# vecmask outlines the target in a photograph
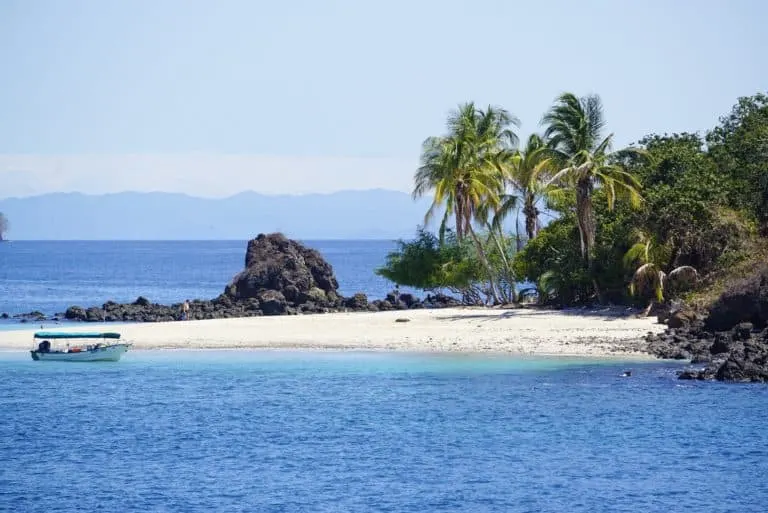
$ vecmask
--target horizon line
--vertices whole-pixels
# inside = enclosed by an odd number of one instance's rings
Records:
[[[256,238],[260,234],[257,234],[249,238],[195,239],[94,239],[5,239],[0,242],[0,247],[4,244],[19,242],[91,242],[197,242],[247,242]],[[289,239],[298,241],[337,242],[396,242],[401,238],[314,238],[290,237],[282,232],[275,231],[273,232],[260,232],[265,234],[282,233]]]
[[[396,193],[410,196],[412,193],[401,190],[378,187],[372,188],[350,189],[340,189],[335,191],[329,192],[287,193],[269,193],[261,192],[251,189],[242,190],[236,193],[225,196],[200,196],[182,192],[156,190],[156,191],[123,190],[115,192],[93,193],[87,193],[79,191],[58,191],[26,195],[19,195],[0,197],[0,201],[9,200],[19,200],[37,198],[49,196],[72,196],[99,197],[123,195],[151,195],[158,194],[178,196],[190,198],[216,201],[220,201],[234,198],[238,196],[250,194],[274,198],[284,197],[295,198],[311,196],[331,196],[336,194],[374,192]]]

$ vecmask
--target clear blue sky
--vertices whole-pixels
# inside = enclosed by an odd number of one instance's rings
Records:
[[[375,2],[362,1],[134,0],[0,0],[0,180],[0,196],[62,190],[173,189],[202,194],[226,194],[240,188],[271,192],[303,192],[374,186],[408,190],[422,139],[442,132],[447,111],[466,100],[503,105],[523,120],[522,136],[538,129],[539,118],[560,91],[601,94],[610,128],[619,144],[627,144],[650,132],[698,131],[711,127],[741,96],[767,90],[768,4],[759,0],[726,2],[706,0],[644,1],[595,0],[542,2],[427,0]],[[238,169],[228,169],[223,155],[240,154]],[[227,185],[211,191],[218,172],[227,173]],[[208,165],[188,166],[190,155],[203,155]]]

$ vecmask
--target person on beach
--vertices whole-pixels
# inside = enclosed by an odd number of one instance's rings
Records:
[[[182,311],[181,320],[188,320],[188,317],[190,308],[189,301],[185,300],[182,306]]]

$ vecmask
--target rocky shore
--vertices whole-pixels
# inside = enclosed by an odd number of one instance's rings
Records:
[[[189,302],[188,320],[196,320],[247,317],[267,315],[290,315],[320,313],[378,311],[455,307],[461,304],[456,298],[441,294],[429,295],[422,300],[409,293],[390,292],[385,298],[370,301],[364,293],[357,293],[350,297],[344,297],[338,293],[338,283],[331,265],[316,251],[278,233],[261,234],[247,244],[244,270],[234,276],[221,295],[213,299],[196,299]],[[89,307],[71,306],[66,311],[49,318],[40,311],[12,316],[22,322],[57,321],[61,320],[91,322],[158,322],[179,320],[182,312],[182,302],[170,305],[156,304],[143,296],[130,303],[108,302],[102,305]],[[8,314],[0,314],[4,318],[9,318]]]
[[[714,380],[734,382],[768,382],[768,264],[751,276],[737,283],[720,297],[707,312],[697,312],[681,304],[673,305],[671,309],[659,314],[659,321],[666,323],[667,329],[661,334],[650,334],[646,337],[649,352],[660,358],[689,360],[692,366],[680,372],[679,378],[693,380]]]
[[[278,233],[262,234],[247,243],[244,270],[234,276],[221,295],[211,300],[196,299],[189,302],[188,320],[222,319],[267,316],[446,308],[462,306],[457,299],[443,295],[430,295],[423,299],[393,291],[384,298],[371,301],[362,292],[346,298],[338,293],[338,284],[331,265],[323,259],[320,253]],[[645,338],[645,351],[659,358],[689,361],[691,365],[679,373],[679,379],[742,382],[768,382],[768,264],[749,277],[733,285],[706,311],[695,311],[681,303],[674,303],[660,310],[657,321],[667,326],[663,332],[649,332]],[[131,303],[123,304],[112,302],[90,307],[71,306],[64,312],[49,319],[41,312],[13,316],[22,322],[33,322],[65,320],[87,322],[130,322],[149,323],[180,320],[182,312],[182,303],[168,305],[156,304],[142,296]],[[9,319],[8,314],[1,314],[0,318]]]

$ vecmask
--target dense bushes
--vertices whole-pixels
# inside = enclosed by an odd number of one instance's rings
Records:
[[[442,243],[435,235],[419,227],[415,239],[408,241],[398,240],[398,249],[388,254],[385,265],[374,272],[398,284],[436,292],[449,291],[460,296],[466,304],[486,303],[491,301],[488,272],[478,257],[474,244],[466,239],[459,242],[453,231],[448,230]],[[503,239],[501,247],[505,252],[503,256],[499,250],[499,246],[484,233],[480,233],[493,274],[492,278],[503,297],[508,298],[514,295],[514,282],[506,278],[505,259],[510,259],[514,256],[513,241],[508,238]]]

